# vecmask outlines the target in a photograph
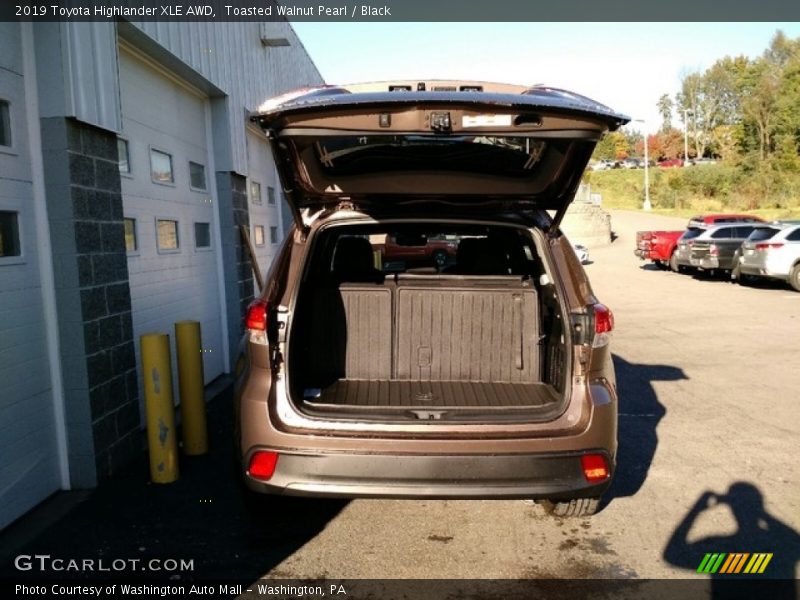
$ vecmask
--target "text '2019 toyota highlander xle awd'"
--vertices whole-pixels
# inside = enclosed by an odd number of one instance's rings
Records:
[[[249,308],[236,391],[237,441],[245,484],[251,491],[290,495],[356,497],[529,498],[544,501],[558,515],[593,514],[614,473],[617,440],[617,392],[609,345],[613,316],[595,297],[573,249],[558,228],[598,139],[628,119],[587,98],[551,88],[448,82],[403,83],[319,88],[270,100],[252,117],[270,137],[282,184],[296,223],[273,264],[262,296]],[[385,239],[418,248],[443,239],[455,247],[452,257],[428,263],[383,259]]]

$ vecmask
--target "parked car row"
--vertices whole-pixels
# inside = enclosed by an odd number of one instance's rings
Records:
[[[637,232],[635,254],[644,260],[651,260],[662,268],[668,267],[677,272],[700,271],[729,274],[731,278],[745,285],[757,277],[787,281],[795,290],[800,291],[800,221],[778,221],[767,224],[757,217],[733,214],[718,214],[692,218],[685,231],[647,231]]]

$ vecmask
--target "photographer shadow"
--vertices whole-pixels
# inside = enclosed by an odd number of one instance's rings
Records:
[[[762,494],[754,484],[739,481],[732,484],[726,494],[720,495],[710,491],[704,492],[674,531],[663,552],[664,559],[670,564],[697,572],[706,554],[732,553],[748,553],[741,569],[736,569],[738,573],[723,573],[727,556],[711,575],[711,598],[715,600],[721,599],[754,597],[787,598],[797,598],[795,570],[800,557],[800,535],[792,528],[771,515],[765,509]],[[729,507],[737,523],[737,532],[729,535],[712,535],[689,542],[689,533],[700,515],[718,504],[724,504]],[[743,573],[755,553],[768,553],[773,554],[762,573]]]

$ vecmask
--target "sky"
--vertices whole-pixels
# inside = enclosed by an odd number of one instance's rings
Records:
[[[663,93],[678,93],[682,74],[707,68],[726,55],[756,57],[765,50],[775,32],[780,29],[790,37],[800,37],[800,23],[340,23],[294,22],[293,27],[327,83],[338,84],[396,79],[457,79],[490,81],[528,85],[541,83],[583,94],[631,117],[646,121],[632,126],[640,131],[655,132],[662,123],[655,104]],[[673,124],[680,126],[680,115],[674,115]]]

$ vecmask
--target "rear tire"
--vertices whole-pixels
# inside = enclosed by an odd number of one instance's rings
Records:
[[[796,291],[800,292],[800,264],[796,264],[790,272],[789,279],[789,283],[792,288]]]
[[[540,502],[547,513],[553,516],[560,517],[585,517],[594,515],[597,511],[599,506],[599,498],[580,498],[567,501],[557,501],[545,500]]]
[[[677,273],[681,272],[680,267],[678,264],[677,259],[676,253],[677,252],[673,251],[670,257],[669,262],[669,266],[670,270]]]

